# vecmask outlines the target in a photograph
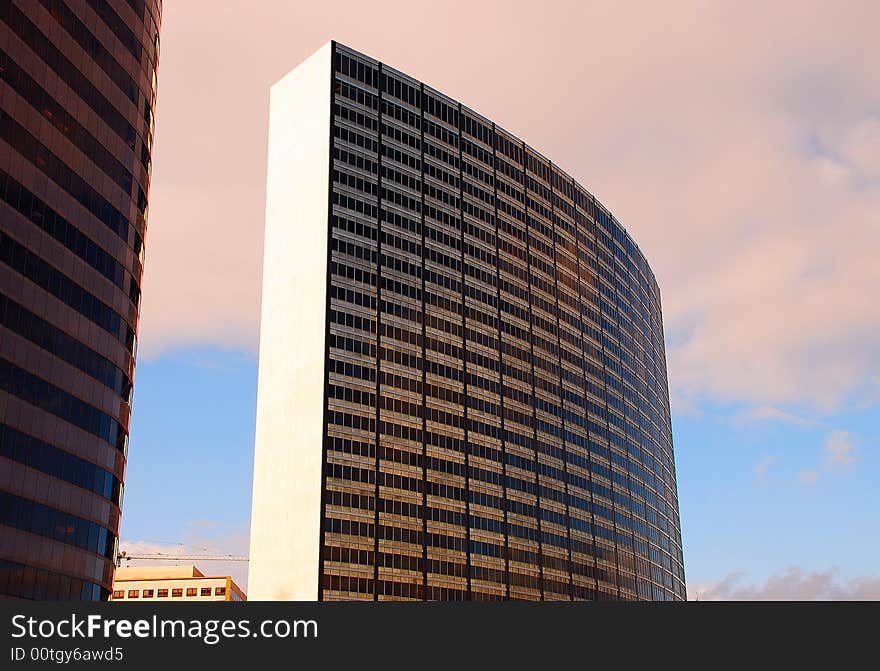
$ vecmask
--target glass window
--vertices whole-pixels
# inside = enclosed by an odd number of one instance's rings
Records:
[[[139,598],[139,590],[133,589],[135,590],[129,590],[128,593],[128,598],[131,599]]]
[[[211,596],[211,588],[209,587],[202,587],[200,595],[203,596]]]
[[[181,597],[183,596],[183,592],[182,588],[174,588],[176,589],[172,589],[172,597]]]
[[[193,597],[197,596],[197,588],[192,587],[194,588],[187,588],[186,592],[186,596],[189,597]]]

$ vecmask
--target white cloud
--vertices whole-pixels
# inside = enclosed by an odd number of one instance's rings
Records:
[[[797,481],[806,486],[811,486],[815,485],[821,474],[826,474],[847,469],[854,465],[857,460],[855,441],[855,436],[849,431],[835,429],[829,433],[823,445],[822,452],[824,457],[820,467],[804,470],[798,473],[796,477]]]
[[[737,424],[742,425],[763,421],[776,421],[801,426],[811,426],[815,424],[815,420],[811,420],[790,412],[784,411],[776,407],[769,405],[761,405],[744,411],[736,415],[733,421]]]
[[[853,437],[850,432],[841,430],[833,430],[824,444],[825,462],[826,468],[843,468],[851,466],[856,462],[856,449],[853,441]]]
[[[761,584],[743,584],[744,576],[741,572],[730,573],[721,580],[701,585],[688,586],[688,597],[694,600],[880,600],[880,576],[870,576],[841,580],[836,566],[824,571],[808,572],[796,566],[792,566],[773,575]]]

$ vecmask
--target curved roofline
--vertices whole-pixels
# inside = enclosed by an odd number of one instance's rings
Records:
[[[432,92],[437,94],[458,105],[462,108],[522,143],[524,149],[528,149],[567,177],[599,206],[619,228],[638,251],[644,260],[650,273],[650,278],[657,290],[659,303],[660,287],[648,257],[634,238],[608,207],[601,202],[596,196],[567,170],[562,167],[536,148],[525,141],[521,136],[514,133],[490,118],[465,104],[459,99],[437,89],[383,61],[379,60],[338,41],[331,39],[320,47],[318,51],[325,48],[341,48],[359,58],[388,70],[414,84],[423,85]]]

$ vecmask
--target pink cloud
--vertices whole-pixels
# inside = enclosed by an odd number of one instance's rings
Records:
[[[819,479],[820,475],[827,475],[837,472],[845,471],[855,465],[858,459],[856,444],[857,438],[853,433],[844,430],[834,429],[828,435],[822,447],[823,461],[817,466],[797,473],[796,478],[799,483],[808,487],[815,485]]]
[[[257,349],[269,86],[331,37],[380,58],[461,100],[533,144],[597,194],[630,231],[652,263],[663,293],[672,393],[681,408],[705,399],[769,406],[803,403],[830,412],[880,372],[880,303],[871,289],[880,286],[880,266],[873,257],[880,244],[880,51],[873,28],[880,18],[876,3],[852,3],[845,13],[819,3],[806,13],[799,4],[748,7],[738,3],[654,5],[507,2],[368,5],[188,1],[165,6],[140,353],[152,358],[171,348],[201,343]]]

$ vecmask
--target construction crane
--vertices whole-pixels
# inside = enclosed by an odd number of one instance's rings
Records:
[[[175,561],[180,560],[215,561],[249,561],[248,556],[234,555],[193,555],[171,554],[160,553],[150,554],[130,554],[125,551],[121,551],[117,556],[116,565],[121,568],[123,561],[128,562],[132,560],[171,560]]]

